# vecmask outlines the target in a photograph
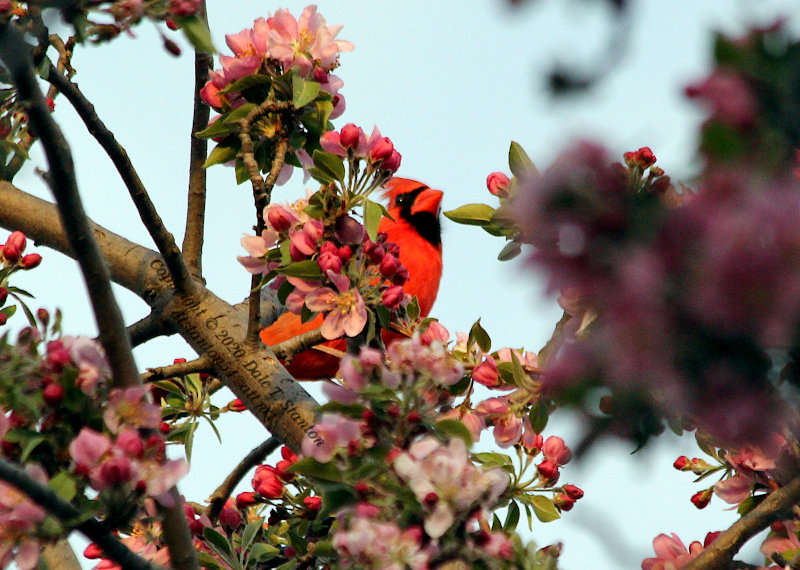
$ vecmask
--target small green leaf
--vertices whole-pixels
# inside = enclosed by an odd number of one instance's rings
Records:
[[[8,318],[12,317],[15,313],[17,309],[17,305],[11,305],[0,310],[0,314],[1,313],[5,314],[7,318]]]
[[[411,301],[406,308],[406,312],[408,316],[412,321],[416,321],[420,314],[419,302],[416,296],[414,296]]]
[[[493,207],[483,204],[467,204],[454,210],[443,213],[446,217],[457,223],[471,225],[484,226],[490,222],[495,211]]]
[[[269,76],[262,74],[250,74],[227,85],[217,93],[225,94],[228,93],[237,93],[256,86],[268,84],[272,81]]]
[[[538,173],[538,171],[533,162],[521,146],[512,140],[509,150],[509,166],[514,176],[521,179],[529,177]]]
[[[761,494],[763,495],[758,495],[749,497],[742,501],[742,502],[737,509],[737,511],[740,516],[744,516],[761,503],[767,496],[766,494]]]
[[[352,488],[343,486],[341,487],[325,491],[322,496],[322,504],[318,516],[318,520],[325,518],[339,510],[346,505],[355,504],[358,500]]]
[[[515,501],[511,501],[508,508],[506,520],[503,526],[503,530],[506,532],[511,532],[516,529],[520,516],[520,510],[518,505]]]
[[[204,164],[204,168],[208,168],[213,165],[226,163],[235,159],[238,153],[238,149],[228,146],[217,145],[211,152]]]
[[[481,453],[472,454],[474,459],[483,465],[489,467],[498,467],[513,466],[513,463],[510,457],[504,454],[493,452],[483,452]]]
[[[318,478],[329,481],[342,482],[342,471],[332,463],[321,463],[309,457],[298,460],[288,469],[292,472],[310,477]]]
[[[293,263],[275,270],[282,275],[310,280],[318,280],[323,278],[324,276],[318,264],[315,260],[305,260]]]
[[[437,422],[434,426],[437,431],[444,435],[452,437],[457,437],[463,440],[468,448],[472,445],[472,436],[467,427],[460,421],[456,419],[446,419]]]
[[[489,352],[491,347],[491,341],[490,337],[480,324],[480,318],[473,325],[469,334],[469,339],[476,342],[479,348],[484,352]],[[469,341],[468,345],[472,343]]]
[[[364,219],[364,226],[370,240],[374,242],[377,241],[378,226],[383,215],[383,207],[379,204],[368,199],[364,202],[364,211],[363,215]]]
[[[278,555],[280,551],[276,546],[263,542],[252,545],[249,552],[250,559],[260,563],[268,561]]]
[[[540,398],[536,403],[532,405],[529,416],[531,427],[535,433],[542,433],[547,425],[549,417],[548,407]]]
[[[216,51],[213,44],[208,26],[204,20],[198,16],[190,16],[192,17],[179,18],[178,22],[184,34],[194,47],[196,51],[201,53],[212,54]]]
[[[222,565],[219,561],[210,554],[206,552],[197,552],[198,561],[201,567],[205,569],[222,570],[227,567]],[[251,551],[251,557],[252,555],[252,549]]]
[[[258,518],[258,519],[247,524],[241,535],[241,548],[243,552],[249,550],[263,524],[264,520],[263,518]]]
[[[550,522],[560,518],[560,515],[553,502],[549,499],[541,495],[536,495],[531,498],[531,504],[537,518],[542,522]]]
[[[292,75],[292,98],[295,109],[299,109],[311,102],[316,98],[320,91],[320,83],[303,79],[297,75]]]
[[[206,526],[203,530],[203,535],[206,542],[215,550],[226,558],[230,558],[232,552],[231,547],[227,538],[212,528]]]
[[[77,492],[77,486],[74,477],[67,472],[60,472],[49,481],[48,485],[56,494],[59,498],[66,502],[71,502]]]
[[[208,139],[216,137],[223,137],[238,130],[238,125],[225,123],[223,120],[219,119],[208,125],[207,128],[195,133],[195,136],[199,138]]]
[[[229,125],[237,125],[240,121],[248,116],[252,110],[256,108],[256,105],[252,103],[247,103],[227,113],[218,119],[215,123],[222,122]]]
[[[20,462],[26,461],[35,448],[46,440],[46,436],[41,435],[30,438],[26,443],[23,448],[20,458]]]
[[[345,170],[342,157],[323,151],[315,150],[312,159],[315,167],[338,181],[343,181],[345,174]]]
[[[168,380],[163,380],[161,381],[155,381],[150,383],[154,385],[169,393],[175,394],[183,397],[183,392],[175,383]]]
[[[512,362],[512,369],[514,381],[514,384],[520,387],[522,387],[526,385],[528,381],[528,376],[523,367],[518,357],[516,352],[512,350],[511,352]]]
[[[509,241],[503,248],[498,255],[498,260],[503,261],[507,261],[512,259],[518,256],[521,252],[521,247],[518,241]]]

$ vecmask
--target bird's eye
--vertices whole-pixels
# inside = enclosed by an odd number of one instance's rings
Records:
[[[410,194],[404,193],[406,194],[401,194],[396,197],[395,199],[395,203],[397,206],[401,206],[409,202]]]

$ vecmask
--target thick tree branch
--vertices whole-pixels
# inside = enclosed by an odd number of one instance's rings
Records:
[[[263,345],[255,347],[243,346],[248,317],[243,306],[233,306],[220,299],[199,284],[200,294],[193,296],[177,296],[172,290],[170,277],[161,258],[157,253],[129,241],[104,228],[92,224],[95,238],[102,249],[114,280],[142,298],[200,354],[206,354],[211,358],[214,371],[270,432],[277,436],[294,451],[298,452],[305,437],[320,441],[313,428],[315,401],[289,374]],[[23,231],[38,243],[74,257],[52,204],[23,192],[6,182],[0,182],[0,226]],[[269,296],[264,296],[262,303],[270,307]],[[267,308],[265,314],[275,312]]]
[[[196,137],[195,134],[209,125],[210,108],[200,97],[199,93],[208,80],[210,70],[212,66],[212,58],[210,54],[195,53],[195,69],[194,108],[191,137],[188,199],[186,225],[182,249],[187,264],[191,272],[196,278],[202,276],[202,250],[203,246],[206,199],[206,170],[204,166],[207,154],[207,140]]]
[[[796,478],[785,486],[772,493],[756,507],[719,535],[701,554],[685,567],[688,570],[723,570],[731,567],[733,557],[747,541],[774,522],[787,518],[792,512],[794,505],[800,501],[800,478]]]
[[[121,146],[96,113],[94,107],[73,83],[51,65],[47,80],[60,91],[71,103],[83,121],[87,128],[111,159],[129,192],[143,223],[165,261],[177,291],[191,293],[194,289],[194,282],[172,235],[167,229],[149,197],[147,191],[132,164],[125,149]]]
[[[273,436],[249,452],[208,499],[208,515],[213,524],[217,522],[220,513],[224,505],[237,485],[251,469],[263,463],[268,455],[278,448],[280,441]]]
[[[67,522],[78,519],[81,515],[80,511],[70,504],[63,501],[50,489],[34,480],[22,469],[0,458],[0,478],[20,490],[33,501],[61,520]],[[92,518],[78,524],[75,528],[100,547],[106,557],[116,562],[125,570],[156,570],[150,563],[131,552],[120,540],[115,537],[105,525],[96,519]]]

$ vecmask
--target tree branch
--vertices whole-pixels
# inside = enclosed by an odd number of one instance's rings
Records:
[[[733,557],[747,541],[774,522],[784,519],[792,513],[792,508],[800,499],[800,478],[797,478],[768,496],[756,507],[719,535],[701,554],[685,567],[688,570],[723,570],[731,567]]]
[[[278,437],[295,452],[299,452],[304,438],[308,437],[321,446],[323,441],[314,429],[316,402],[289,374],[274,355],[263,346],[246,346],[244,341],[247,324],[247,310],[241,305],[233,306],[218,298],[200,283],[198,295],[176,295],[171,285],[171,279],[162,259],[157,253],[127,240],[100,226],[92,224],[96,240],[102,249],[114,280],[144,299],[156,313],[162,315],[167,326],[174,328],[198,353],[211,357],[214,371],[270,432]],[[23,231],[38,243],[74,257],[52,204],[21,191],[9,183],[0,181],[0,227]],[[263,302],[269,306],[268,296]]]
[[[116,140],[96,113],[94,107],[73,83],[55,69],[51,63],[48,79],[71,103],[90,132],[111,159],[127,188],[143,223],[165,261],[176,289],[182,292],[194,292],[194,282],[172,235],[166,228],[125,150]]]
[[[205,355],[194,360],[186,362],[181,362],[166,366],[154,368],[148,368],[148,371],[141,375],[143,382],[151,382],[184,375],[201,372],[208,372],[212,370],[211,360]]]
[[[325,338],[322,336],[321,327],[304,333],[273,346],[269,347],[272,352],[279,358],[283,360],[290,358],[298,353],[311,348],[325,341]]]
[[[133,348],[157,337],[170,335],[175,333],[176,331],[166,326],[161,316],[152,311],[148,316],[131,325],[127,329],[131,344]]]
[[[210,70],[212,66],[212,58],[210,54],[203,54],[195,52],[195,61],[194,107],[191,138],[188,201],[185,233],[182,248],[187,265],[195,277],[202,277],[202,252],[204,236],[204,229],[206,198],[206,170],[204,166],[207,155],[207,140],[195,136],[196,133],[203,129],[209,124],[210,108],[200,97],[199,93],[208,80]]]
[[[280,442],[276,437],[272,437],[267,440],[249,452],[208,499],[208,515],[213,524],[216,522],[223,507],[233,491],[249,470],[263,463],[268,455],[278,448]]]
[[[34,480],[22,469],[0,458],[0,478],[20,490],[33,501],[61,520],[67,522],[78,519],[81,515],[80,511],[69,503],[63,501],[50,489]],[[155,570],[155,567],[129,550],[120,540],[116,538],[104,524],[96,519],[92,518],[78,524],[75,528],[100,547],[106,557],[116,562],[126,570]]]

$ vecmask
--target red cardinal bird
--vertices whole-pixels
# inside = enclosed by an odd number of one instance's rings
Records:
[[[417,297],[422,318],[428,315],[437,296],[442,270],[442,254],[439,215],[442,192],[431,188],[419,182],[402,178],[393,178],[386,185],[386,195],[390,200],[388,210],[394,220],[385,217],[381,220],[378,231],[388,234],[387,242],[395,242],[400,248],[399,259],[409,272],[409,279],[404,286],[404,292]],[[338,370],[340,358],[316,347],[294,355],[287,368],[294,377],[300,379],[331,379]],[[260,333],[261,340],[269,347],[321,326],[323,319],[322,314],[306,323],[302,323],[300,316],[293,313],[285,313]],[[346,351],[346,340],[340,339],[323,343],[324,346],[342,352]]]

